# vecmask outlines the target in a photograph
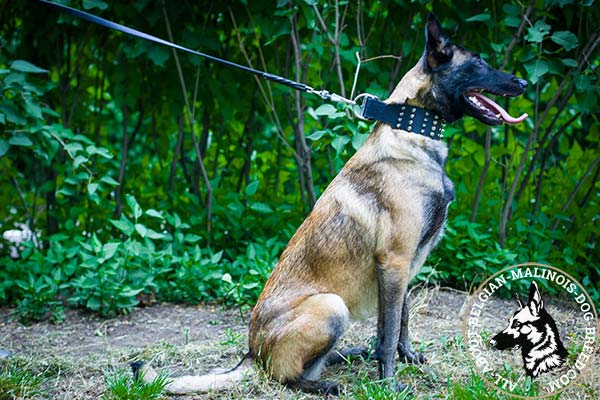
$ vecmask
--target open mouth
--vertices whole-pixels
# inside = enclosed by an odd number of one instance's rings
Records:
[[[473,116],[490,125],[497,125],[503,122],[509,124],[516,124],[522,122],[529,116],[525,113],[518,117],[513,117],[501,106],[491,99],[483,95],[483,89],[474,89],[466,92],[463,97]]]

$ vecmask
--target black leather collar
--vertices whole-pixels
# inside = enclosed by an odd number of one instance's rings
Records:
[[[438,140],[442,139],[445,124],[443,119],[437,114],[432,111],[418,107],[405,104],[387,104],[374,97],[369,96],[364,99],[361,112],[364,118],[380,121],[389,125],[394,129],[400,129],[422,135],[426,137]]]

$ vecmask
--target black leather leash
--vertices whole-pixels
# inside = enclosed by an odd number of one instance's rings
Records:
[[[399,129],[420,134],[435,139],[441,139],[443,122],[439,116],[430,111],[417,107],[401,104],[388,104],[381,101],[376,97],[368,94],[362,94],[352,100],[326,90],[317,90],[308,85],[239,64],[187,48],[145,33],[80,10],[46,0],[34,0],[58,11],[120,32],[203,57],[216,62],[256,75],[261,78],[281,84],[303,92],[314,94],[325,100],[336,102],[341,102],[351,105],[356,116],[362,119],[380,121],[390,125],[393,129]],[[356,101],[362,99],[362,106]],[[360,105],[360,111],[355,110]]]

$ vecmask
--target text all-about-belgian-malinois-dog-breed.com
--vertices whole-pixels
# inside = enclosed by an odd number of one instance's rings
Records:
[[[305,391],[336,395],[338,384],[319,380],[323,368],[349,354],[361,353],[365,348],[332,350],[351,319],[378,310],[377,336],[372,357],[378,361],[380,377],[395,388],[403,386],[394,381],[396,351],[401,360],[419,363],[426,361],[422,355],[411,351],[409,344],[407,287],[441,237],[449,203],[455,199],[453,184],[444,172],[448,149],[439,132],[442,124],[469,115],[488,125],[521,122],[528,116],[512,117],[500,106],[482,93],[500,96],[518,96],[524,92],[528,82],[490,67],[478,54],[450,42],[432,13],[426,23],[426,48],[420,60],[401,80],[384,105],[395,113],[391,123],[378,123],[367,141],[346,164],[324,192],[309,215],[291,239],[265,286],[252,313],[249,328],[249,352],[236,368],[220,374],[174,377],[166,387],[168,393],[184,393],[213,390],[232,386],[259,365],[272,377],[281,382]],[[144,380],[152,381],[157,375],[147,363],[133,364],[135,374],[142,374]]]

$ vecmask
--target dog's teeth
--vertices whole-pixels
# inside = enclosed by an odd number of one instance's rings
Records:
[[[499,113],[495,116],[500,119],[501,118],[501,114]]]

